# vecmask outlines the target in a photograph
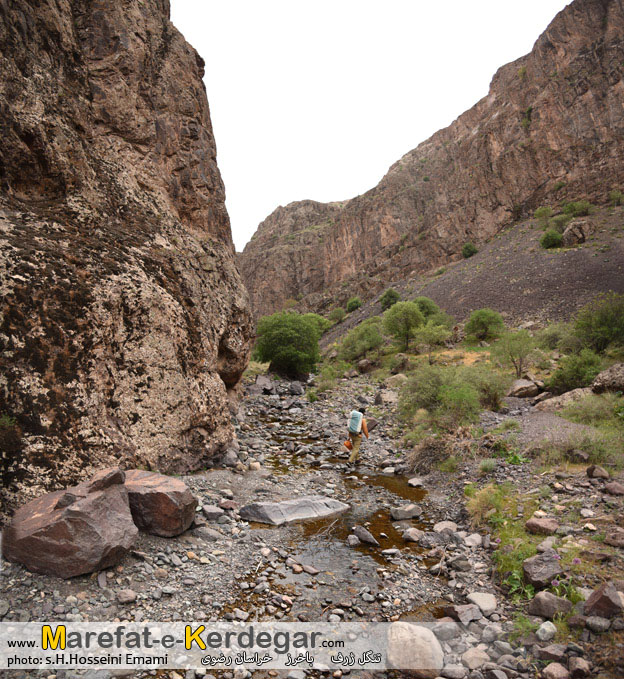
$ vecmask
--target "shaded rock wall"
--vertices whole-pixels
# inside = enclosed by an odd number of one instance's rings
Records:
[[[3,452],[3,486],[11,493],[33,494],[41,487],[77,481],[88,467],[118,463],[178,473],[203,466],[232,439],[229,404],[248,358],[252,328],[247,295],[237,271],[203,79],[204,62],[169,21],[169,1],[112,0],[18,0],[0,4],[0,405],[0,441]]]
[[[279,309],[287,298],[303,298],[307,308],[324,309],[356,292],[370,296],[395,281],[459,258],[464,242],[484,243],[503,228],[543,204],[586,198],[604,204],[610,189],[624,186],[624,14],[623,0],[576,0],[558,14],[527,56],[502,67],[494,76],[488,95],[456,120],[395,163],[376,187],[332,210],[330,222],[322,218],[323,204],[306,201],[278,208],[260,226],[240,257],[242,273],[257,316]],[[321,227],[309,230],[311,210]]]

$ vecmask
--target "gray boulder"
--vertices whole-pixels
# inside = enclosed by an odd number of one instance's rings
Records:
[[[560,576],[563,572],[560,563],[559,555],[553,549],[547,549],[545,551],[527,559],[523,563],[523,567],[524,577],[527,582],[540,589],[543,589],[551,585],[552,581]]]
[[[376,539],[367,529],[360,525],[356,525],[353,529],[353,534],[358,538],[360,542],[368,544],[375,546],[379,546],[379,543]]]
[[[280,502],[256,502],[243,506],[240,510],[240,515],[244,520],[275,525],[280,525],[291,522],[309,519],[318,519],[349,510],[349,505],[329,497],[317,495],[318,496],[308,496]]]

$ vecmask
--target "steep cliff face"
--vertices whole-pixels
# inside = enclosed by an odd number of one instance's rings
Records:
[[[257,316],[280,308],[286,299],[304,297],[308,306],[320,309],[355,292],[372,295],[390,282],[458,258],[464,242],[484,243],[502,228],[544,204],[584,198],[604,203],[610,189],[624,185],[624,10],[623,0],[576,0],[558,14],[528,55],[501,68],[493,78],[488,95],[455,121],[394,163],[377,187],[349,201],[314,238],[296,224],[303,207],[298,202],[277,210],[261,224],[240,258],[241,268]],[[289,269],[297,267],[305,269],[295,274]]]
[[[22,493],[77,480],[87,467],[116,462],[173,472],[205,466],[232,438],[228,403],[247,361],[252,328],[247,295],[237,272],[202,75],[203,61],[170,23],[168,0],[43,0],[37,3],[18,0],[0,4],[0,329],[0,436],[3,453],[3,488]]]

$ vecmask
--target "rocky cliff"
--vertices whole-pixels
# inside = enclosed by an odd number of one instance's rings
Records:
[[[241,269],[257,316],[279,309],[288,298],[304,299],[303,306],[322,310],[354,293],[373,295],[389,283],[459,258],[462,245],[468,240],[481,245],[504,227],[544,204],[555,204],[583,197],[602,204],[613,187],[624,187],[624,8],[622,0],[575,0],[554,18],[528,55],[501,68],[493,78],[488,95],[448,127],[440,131],[396,162],[377,186],[366,193],[341,205],[326,206],[308,201],[279,208],[263,222],[240,257]]]
[[[117,463],[176,473],[206,465],[233,437],[228,404],[247,362],[252,327],[247,295],[238,276],[202,75],[204,63],[169,21],[169,0],[44,0],[0,2],[0,316],[0,442],[5,499],[81,479],[85,468]]]

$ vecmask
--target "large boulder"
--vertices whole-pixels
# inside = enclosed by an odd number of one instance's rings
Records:
[[[606,391],[624,392],[624,363],[617,363],[598,374],[592,383],[591,387],[593,391],[598,393]]]
[[[381,389],[376,393],[374,401],[375,405],[380,405],[395,406],[398,402],[398,392],[392,389]]]
[[[565,408],[593,393],[591,388],[580,388],[569,391],[563,394],[538,403],[535,407],[536,410],[547,412],[556,412]]]
[[[533,381],[525,379],[517,379],[511,386],[506,396],[521,398],[526,398],[536,396],[539,394],[540,389]]]
[[[569,224],[563,233],[563,245],[566,247],[570,247],[579,244],[584,243],[594,231],[594,227],[591,221],[587,219],[574,219]]]
[[[385,380],[385,384],[387,388],[394,389],[400,389],[404,383],[408,381],[408,377],[403,373],[399,373],[393,375]]]
[[[89,481],[70,488],[41,496],[18,509],[3,536],[2,552],[5,559],[22,563],[31,571],[66,578],[100,570],[117,564],[133,545],[138,533],[131,514],[127,491],[124,485],[125,473],[117,468],[101,470]]]
[[[134,521],[139,529],[155,535],[166,537],[176,536],[187,530],[193,521],[195,514],[196,501],[189,489],[183,482],[178,479],[151,472],[139,470],[128,470],[126,474],[125,486],[128,492],[130,507]]]
[[[431,629],[407,622],[394,622],[389,628],[387,634],[387,658],[389,666],[395,669],[410,670],[409,675],[421,679],[433,679],[439,675],[444,663],[444,652],[438,640]]]
[[[531,517],[525,524],[525,528],[529,533],[543,535],[553,535],[559,527],[559,524],[557,520],[553,518],[539,517]]]
[[[318,496],[306,496],[280,502],[256,502],[243,506],[240,510],[240,515],[244,520],[277,525],[301,520],[322,518],[348,510],[349,505],[329,497],[317,495]]]
[[[536,588],[543,589],[550,586],[553,580],[559,577],[563,572],[560,563],[560,557],[552,548],[545,551],[523,561],[523,570],[525,580]]]

